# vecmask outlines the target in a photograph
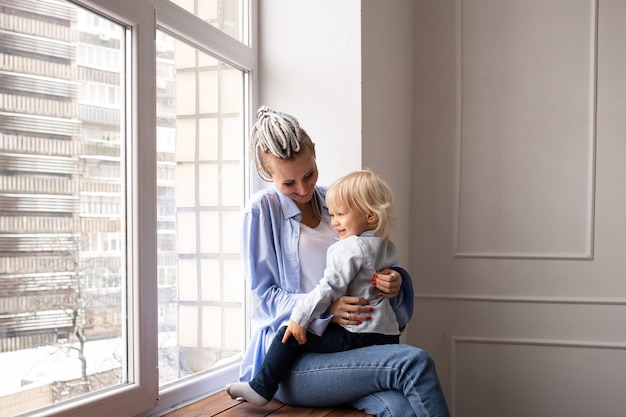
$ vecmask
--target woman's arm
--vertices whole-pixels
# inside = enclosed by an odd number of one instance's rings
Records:
[[[414,293],[411,276],[406,270],[398,266],[393,266],[392,269],[401,275],[401,286],[398,294],[389,300],[395,313],[401,331],[404,329],[412,317],[414,308]]]
[[[289,255],[283,252],[289,250],[287,242],[281,241],[281,233],[284,225],[280,223],[281,219],[279,202],[270,202],[268,195],[251,203],[251,207],[244,212],[242,231],[242,255],[244,275],[251,292],[253,305],[252,310],[254,325],[258,327],[268,327],[275,330],[288,319],[289,315],[295,304],[296,296],[292,291],[285,290],[295,285],[290,280],[284,268],[285,260]]]

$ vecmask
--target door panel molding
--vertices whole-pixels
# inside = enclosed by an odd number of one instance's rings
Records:
[[[450,404],[456,415],[504,415],[512,417],[535,415],[598,415],[597,410],[602,409],[603,413],[610,409],[614,411],[604,415],[622,415],[625,400],[623,395],[608,405],[606,398],[614,398],[626,381],[623,368],[626,364],[626,343],[622,343],[576,340],[508,338],[488,338],[453,336],[451,342],[451,378],[452,382]],[[607,386],[607,395],[579,395],[596,386]],[[498,401],[491,400],[497,392]],[[579,375],[587,375],[584,379]],[[606,384],[608,379],[612,384]]]
[[[622,305],[626,305],[626,298],[614,297],[560,297],[538,296],[497,296],[486,294],[464,294],[426,293],[421,293],[414,296],[414,300],[451,301],[486,302],[493,303],[517,303],[540,304],[560,304],[583,305],[602,305],[607,306]]]
[[[459,2],[458,39],[458,85],[459,127],[457,131],[457,166],[454,247],[455,258],[550,259],[593,260],[597,105],[597,0],[579,1],[574,4],[544,0],[504,1],[473,0]]]

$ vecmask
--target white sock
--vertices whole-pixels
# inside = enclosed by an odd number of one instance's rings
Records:
[[[243,382],[233,383],[226,385],[225,390],[233,399],[240,397],[253,404],[257,406],[261,406],[266,405],[269,401],[259,394],[247,383]]]

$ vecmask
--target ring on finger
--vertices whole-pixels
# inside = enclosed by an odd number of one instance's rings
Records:
[[[349,322],[351,319],[350,320],[351,315],[352,314],[348,312],[346,318]]]

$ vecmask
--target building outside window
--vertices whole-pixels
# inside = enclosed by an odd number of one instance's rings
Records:
[[[244,192],[242,171],[243,127],[243,73],[163,31],[157,31],[157,72],[172,75],[157,79],[157,155],[158,171],[157,184],[160,228],[158,238],[159,260],[159,304],[165,304],[165,316],[160,324],[159,357],[160,380],[163,384],[239,357],[243,340],[242,304],[243,284],[239,250],[239,222]]]
[[[194,29],[206,23],[240,42],[245,41],[244,2],[234,0],[173,2],[166,7],[180,19],[156,30],[154,91],[156,170],[147,173],[133,165],[131,154],[137,145],[131,126],[136,116],[133,99],[133,29],[104,12],[64,0],[0,0],[0,365],[5,375],[0,382],[0,417],[54,409],[55,404],[72,404],[72,400],[136,383],[147,369],[140,368],[141,351],[132,350],[139,331],[156,332],[158,381],[162,389],[238,362],[244,343],[244,291],[239,258],[239,221],[245,193],[244,151],[248,79],[247,69],[235,66],[229,57],[221,58],[185,35],[186,21]],[[151,233],[155,238],[154,277],[137,277],[132,242],[139,239],[131,220],[136,198],[131,183],[146,184],[145,178],[152,178],[156,219]],[[142,314],[133,314],[138,287],[153,285],[156,296],[150,306],[142,306]],[[143,330],[146,313],[157,317],[155,328]]]

